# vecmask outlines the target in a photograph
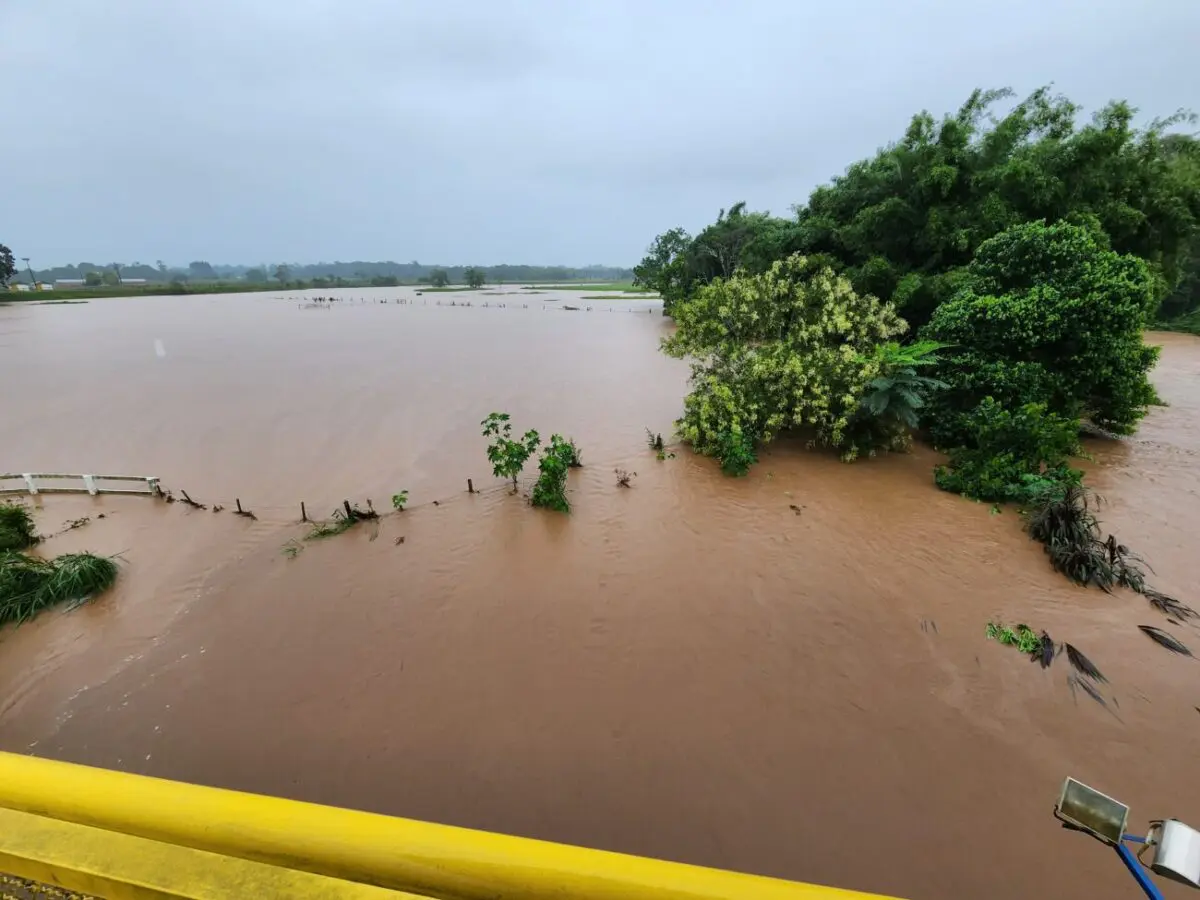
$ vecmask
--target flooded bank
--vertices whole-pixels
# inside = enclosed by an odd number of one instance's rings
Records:
[[[152,473],[204,503],[244,500],[258,522],[130,498],[47,498],[38,520],[44,532],[89,511],[112,514],[53,540],[49,549],[124,553],[120,586],[95,605],[0,634],[0,748],[199,782],[867,890],[917,897],[1129,896],[1111,853],[1058,827],[1049,810],[1068,773],[1132,804],[1137,828],[1153,815],[1200,820],[1200,785],[1189,774],[1200,747],[1200,664],[1157,648],[1135,626],[1164,623],[1137,595],[1080,589],[1054,573],[1015,517],[935,490],[930,450],[849,465],[782,443],[743,480],[685,452],[659,463],[645,447],[644,427],[667,433],[685,392],[686,366],[655,351],[668,324],[639,301],[600,301],[568,313],[543,296],[471,298],[473,305],[374,303],[411,291],[346,291],[368,302],[308,310],[295,295],[163,298],[0,310],[0,376],[38,387],[0,397],[5,468]],[[1131,441],[1093,445],[1092,481],[1109,502],[1104,524],[1152,563],[1159,588],[1200,605],[1200,564],[1191,548],[1200,522],[1200,340],[1156,334],[1165,347],[1155,379],[1165,400]],[[512,412],[516,425],[575,437],[586,467],[570,475],[571,517],[535,511],[491,480],[477,423],[492,409]],[[987,620],[1025,621],[1081,648],[1109,677],[1108,710],[1068,689],[1063,661],[1046,672],[983,636]],[[285,557],[283,543],[301,536],[298,501],[321,513],[345,498],[383,506],[405,488],[411,508]],[[615,487],[616,467],[638,472],[629,491]],[[1200,631],[1177,633],[1200,650]],[[467,496],[466,477],[489,490]]]

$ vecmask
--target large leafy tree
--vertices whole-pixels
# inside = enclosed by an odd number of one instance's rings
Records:
[[[685,413],[676,428],[701,453],[718,457],[728,471],[743,471],[753,457],[753,448],[789,428],[808,428],[819,442],[839,448],[849,458],[860,451],[847,430],[862,395],[881,370],[877,348],[907,328],[890,305],[854,291],[848,280],[816,261],[795,255],[773,263],[764,274],[737,272],[730,278],[718,278],[698,290],[694,299],[676,308],[677,331],[662,342],[667,354],[692,358],[692,390],[685,400]]]
[[[1067,223],[1018,225],[984,242],[965,271],[963,289],[938,308],[922,335],[954,346],[944,351],[938,374],[950,387],[933,395],[924,417],[936,442],[943,446],[971,446],[975,436],[968,416],[986,397],[1013,411],[1028,403],[1041,403],[1051,413],[1073,419],[1084,417],[1112,433],[1129,434],[1157,398],[1148,377],[1159,350],[1144,344],[1142,334],[1155,309],[1154,277],[1144,260],[1109,250],[1104,232]]]

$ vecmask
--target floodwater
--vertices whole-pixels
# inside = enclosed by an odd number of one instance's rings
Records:
[[[1109,850],[1057,826],[1050,809],[1067,774],[1132,804],[1131,828],[1168,815],[1200,823],[1200,663],[1155,646],[1135,626],[1165,626],[1200,652],[1200,631],[1170,626],[1137,595],[1079,589],[1054,573],[1015,517],[935,490],[930,450],[850,464],[783,442],[742,480],[683,450],[661,463],[645,448],[644,427],[668,433],[685,391],[686,366],[655,351],[668,325],[648,301],[571,301],[558,294],[460,297],[380,289],[344,292],[332,309],[306,308],[300,294],[98,300],[85,305],[0,307],[0,468],[154,475],[202,503],[253,508],[258,521],[137,498],[45,497],[38,520],[46,533],[83,514],[93,522],[49,541],[47,550],[122,553],[120,585],[93,605],[0,633],[0,748],[191,781],[914,898],[1060,896],[1127,897],[1136,889]],[[1091,480],[1109,502],[1104,523],[1153,564],[1158,588],[1200,606],[1200,340],[1153,334],[1165,349],[1155,379],[1165,400],[1131,441],[1092,444]],[[490,476],[477,423],[492,409],[512,412],[515,426],[574,436],[586,466],[571,474],[571,516],[535,511]],[[1068,685],[1065,659],[1046,672],[983,636],[987,621],[1026,622],[1082,649],[1108,677],[1105,708]],[[286,556],[283,545],[303,536],[298,503],[323,516],[343,499],[382,508],[403,488],[411,508]],[[629,490],[615,486],[614,468],[638,472]]]

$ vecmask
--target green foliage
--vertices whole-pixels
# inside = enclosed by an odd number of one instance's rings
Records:
[[[925,418],[935,442],[944,448],[972,443],[971,413],[986,396],[1010,408],[1029,402],[1043,403],[1049,411],[1068,418],[1086,417],[1111,433],[1130,434],[1157,397],[1147,376],[1159,352],[1143,343],[1142,333],[1155,305],[1152,281],[1147,265],[1133,256],[1121,256],[1105,248],[1092,230],[1071,224],[1034,222],[1014,227],[984,243],[967,269],[961,289],[938,309],[923,336],[952,344],[937,372],[951,387],[933,396]]]
[[[988,639],[997,640],[999,643],[1016,647],[1023,654],[1034,656],[1041,654],[1043,647],[1043,639],[1025,624],[1018,624],[1015,629],[1001,624],[989,622],[986,628],[986,635]]]
[[[1079,584],[1097,586],[1107,591],[1117,585],[1128,587],[1140,593],[1146,591],[1145,576],[1140,564],[1145,562],[1110,535],[1102,540],[1100,524],[1096,514],[1099,503],[1096,497],[1080,484],[1044,485],[1032,493],[1026,514],[1026,528],[1032,538],[1042,543],[1054,568]]]
[[[403,511],[408,499],[408,490],[404,490],[392,495],[391,502],[394,509],[398,511]]]
[[[1050,484],[1079,484],[1081,473],[1069,467],[1069,458],[1080,452],[1077,420],[1061,417],[1046,410],[1045,404],[1029,403],[1010,411],[988,396],[964,420],[964,427],[972,436],[971,445],[953,448],[949,453],[949,463],[935,470],[935,481],[940,488],[979,500],[991,502],[1026,501]]]
[[[748,474],[750,467],[758,460],[753,437],[742,432],[733,430],[720,432],[716,437],[717,447],[715,455],[721,466],[722,471],[727,475],[738,477]]]
[[[854,444],[847,429],[861,397],[881,369],[876,347],[905,331],[905,324],[888,304],[855,293],[846,279],[836,276],[829,268],[799,255],[776,262],[762,275],[735,274],[731,279],[717,279],[699,290],[695,298],[676,308],[677,331],[663,342],[663,350],[672,356],[692,358],[692,390],[686,398],[684,416],[676,424],[679,434],[700,453],[721,459],[726,470],[743,473],[752,461],[754,448],[788,428],[811,428],[816,441],[839,449],[847,460],[864,448]]]
[[[755,274],[795,252],[822,257],[851,280],[855,290],[889,300],[912,326],[925,325],[939,305],[956,293],[962,270],[985,241],[1015,225],[1042,219],[1088,225],[1117,253],[1137,255],[1153,268],[1156,301],[1200,267],[1200,143],[1192,136],[1169,131],[1189,118],[1180,114],[1139,129],[1133,126],[1135,110],[1123,102],[1108,103],[1086,125],[1077,123],[1078,106],[1042,87],[1000,115],[995,105],[1012,97],[1011,90],[974,91],[959,110],[938,120],[927,111],[915,115],[901,138],[812,192],[807,202],[797,206],[795,220],[784,220],[734,207],[693,239],[679,228],[660,236],[635,272],[640,282],[661,291],[669,311],[715,277],[728,277],[738,265]],[[1176,289],[1172,316],[1184,312],[1189,300]]]
[[[578,452],[573,443],[565,440],[558,434],[553,434],[539,461],[539,475],[531,494],[532,505],[566,513],[570,512],[570,505],[565,492],[568,472],[573,460],[578,460]]]
[[[850,432],[856,445],[868,447],[873,454],[875,447],[897,451],[909,449],[911,443],[911,430],[918,427],[920,412],[932,392],[949,387],[944,381],[919,373],[919,369],[934,366],[941,360],[936,351],[946,348],[944,344],[927,340],[908,345],[890,342],[875,348],[880,374],[869,383],[851,420]]]
[[[281,285],[287,283],[291,278],[291,271],[289,266],[285,264],[280,264],[275,267],[274,277]]]
[[[80,604],[109,588],[116,580],[118,568],[114,559],[86,553],[67,553],[49,561],[11,551],[0,553],[0,625],[12,622],[19,624],[32,618],[44,609],[61,603]]]
[[[439,288],[446,287],[449,283],[449,276],[445,269],[437,268],[432,271],[428,277],[429,283],[434,287]]]
[[[464,268],[464,280],[470,288],[477,289],[484,285],[486,278],[484,270],[478,267],[471,267]]]
[[[32,514],[25,506],[4,501],[0,505],[0,552],[25,549],[34,545],[38,540]]]
[[[646,430],[648,448],[658,453],[664,452],[665,447],[661,433],[652,432],[648,427]]]
[[[96,271],[89,271],[84,277],[84,284],[88,287],[98,287],[104,284],[104,281],[100,272]]]
[[[255,267],[247,270],[244,275],[244,281],[255,284],[265,284],[267,281],[267,274],[264,269]]]
[[[511,479],[514,493],[517,489],[520,474],[526,462],[541,443],[539,433],[534,430],[528,430],[518,441],[511,438],[512,427],[509,414],[492,412],[481,423],[482,435],[493,439],[487,449],[487,456],[493,467],[493,473],[496,477]]]
[[[0,244],[0,288],[6,288],[9,282],[16,272],[15,260],[11,249],[4,244]]]

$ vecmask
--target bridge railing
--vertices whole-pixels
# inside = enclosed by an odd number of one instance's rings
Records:
[[[153,476],[43,473],[0,473],[0,495],[13,494],[71,493],[144,495],[157,496],[161,494],[158,478]]]
[[[774,879],[164,780],[0,752],[0,872],[34,883],[116,900],[155,898],[281,897],[294,898],[398,898],[587,900],[850,900],[870,895]]]

